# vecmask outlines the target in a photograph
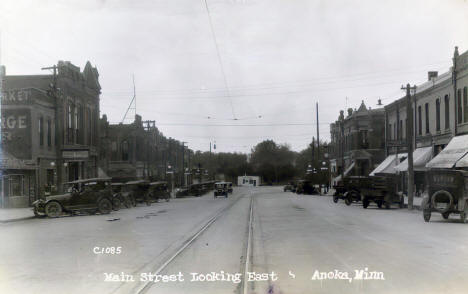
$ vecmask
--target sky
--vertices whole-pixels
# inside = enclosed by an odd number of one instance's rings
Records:
[[[47,74],[41,68],[65,60],[83,68],[88,59],[99,70],[101,87],[101,115],[106,114],[110,123],[131,122],[135,112],[133,104],[125,120],[124,115],[133,97],[133,76],[135,80],[136,112],[146,120],[155,120],[158,128],[165,135],[185,142],[193,150],[209,150],[210,142],[217,147],[215,152],[249,152],[253,146],[266,139],[286,144],[296,151],[304,150],[316,134],[316,102],[319,106],[320,139],[329,140],[329,124],[337,119],[340,110],[359,107],[363,100],[367,107],[376,108],[378,99],[385,105],[403,96],[404,92],[400,89],[403,84],[420,84],[427,80],[427,71],[449,71],[455,45],[462,52],[468,51],[468,2],[464,0],[359,0],[206,0],[93,0],[40,0],[0,0],[0,63],[5,65],[7,74]]]

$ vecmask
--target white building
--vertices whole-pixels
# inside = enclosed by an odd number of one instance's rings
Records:
[[[245,175],[243,176],[238,176],[238,186],[259,186],[261,182],[260,181],[260,177],[258,176],[249,176]]]

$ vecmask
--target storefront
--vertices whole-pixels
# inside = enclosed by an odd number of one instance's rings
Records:
[[[31,162],[17,159],[5,152],[0,152],[0,208],[8,208],[29,207],[37,198],[37,192],[35,188],[36,178],[36,166]]]

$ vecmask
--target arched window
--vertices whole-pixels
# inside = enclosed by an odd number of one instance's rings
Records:
[[[129,150],[128,142],[127,140],[123,140],[121,144],[122,160],[124,161],[128,161],[129,159]]]

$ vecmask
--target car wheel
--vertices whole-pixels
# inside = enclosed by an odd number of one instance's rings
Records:
[[[385,201],[384,205],[385,207],[385,209],[390,209],[391,206],[391,202],[389,201]]]
[[[108,214],[110,213],[112,209],[112,205],[111,201],[105,198],[104,198],[100,200],[98,204],[98,209],[99,213],[104,214]]]
[[[450,215],[450,213],[446,212],[447,213],[442,213],[442,217],[445,219],[448,219]]]
[[[126,198],[124,201],[124,204],[127,209],[131,207],[132,205],[131,199],[130,198]]]
[[[45,211],[47,216],[53,218],[59,217],[62,213],[62,207],[59,203],[54,201],[55,202],[50,202],[46,204]]]
[[[333,198],[333,202],[336,203],[337,203],[339,199],[338,196],[334,195]]]
[[[345,204],[348,206],[350,206],[352,202],[352,201],[350,197],[346,197],[345,200]]]
[[[363,208],[365,209],[369,206],[370,202],[367,198],[363,198],[362,203],[363,201]]]
[[[112,206],[113,210],[117,211],[120,210],[121,204],[121,202],[119,198],[115,197],[112,200]]]
[[[377,203],[378,208],[382,208],[382,205],[384,203],[380,200],[378,201],[376,201],[376,205]]]

